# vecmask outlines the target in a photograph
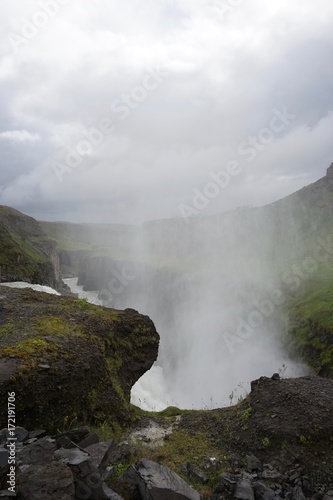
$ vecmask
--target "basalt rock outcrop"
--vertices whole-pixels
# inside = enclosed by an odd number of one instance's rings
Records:
[[[71,421],[102,422],[106,420],[122,425],[131,420],[130,390],[133,385],[152,365],[158,354],[159,337],[152,321],[134,310],[119,311],[91,305],[85,301],[67,297],[53,296],[28,289],[19,290],[0,287],[0,426],[5,427],[7,422],[7,404],[8,392],[15,392],[16,402],[16,423],[31,428],[60,429]]]

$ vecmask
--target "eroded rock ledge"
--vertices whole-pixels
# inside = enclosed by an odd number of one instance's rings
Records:
[[[129,308],[124,311],[113,310],[91,305],[85,301],[66,297],[57,297],[27,289],[19,290],[0,287],[0,426],[7,426],[7,393],[15,391],[16,395],[16,423],[31,428],[42,427],[51,430],[62,428],[64,422],[73,419],[88,422],[101,422],[108,420],[122,425],[131,419],[130,390],[133,385],[152,365],[158,354],[159,336],[151,319]]]

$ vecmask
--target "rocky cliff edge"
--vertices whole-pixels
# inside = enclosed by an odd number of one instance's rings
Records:
[[[0,426],[7,426],[7,406],[8,392],[16,392],[16,423],[31,428],[42,427],[51,430],[61,429],[65,423],[73,420],[99,423],[104,421],[117,422],[120,426],[131,420],[130,389],[139,378],[151,367],[157,356],[159,337],[151,320],[133,310],[118,311],[91,305],[84,300],[53,296],[28,289],[18,290],[0,286]]]

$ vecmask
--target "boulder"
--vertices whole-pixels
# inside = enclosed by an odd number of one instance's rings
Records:
[[[246,456],[247,465],[247,469],[251,472],[256,471],[261,471],[263,467],[262,463],[257,457],[252,454]]]
[[[60,463],[69,467],[73,475],[75,484],[75,498],[78,500],[84,500],[88,499],[95,500],[100,500],[107,499],[106,493],[104,495],[102,487],[103,481],[99,472],[93,463],[89,454],[79,449],[63,449],[61,448],[55,452],[54,456]]]
[[[128,471],[122,476],[133,481],[138,487],[142,500],[200,500],[200,494],[196,491],[175,473],[168,468],[147,459],[142,459],[135,465],[130,467]]]
[[[242,478],[237,484],[234,496],[235,499],[240,500],[255,500],[254,492],[250,481],[247,479]]]
[[[255,499],[258,500],[274,500],[272,499],[278,500],[279,497],[277,497],[275,491],[270,488],[269,488],[262,483],[258,482],[253,484],[253,487],[255,495]]]
[[[290,443],[300,442],[300,437],[304,437],[308,441],[316,442],[329,440],[333,432],[333,380],[313,376],[290,379],[283,379],[276,381],[266,377],[251,382],[251,396],[252,406],[251,425],[256,428],[256,434],[275,439],[280,439]]]
[[[74,486],[74,480],[73,475],[69,467],[58,462],[54,462],[44,465],[32,465],[18,475],[17,486],[22,500],[73,500],[75,491]]]
[[[52,462],[54,458],[54,453],[56,449],[56,441],[49,437],[44,437],[29,445],[20,450],[17,455],[19,463],[23,463],[25,465],[44,465]]]
[[[218,485],[217,484],[216,492],[221,493],[219,492],[227,491],[234,492],[238,483],[240,476],[239,475],[227,473],[223,473],[220,477]]]
[[[107,466],[111,464],[114,456],[116,456],[118,448],[118,444],[112,438],[111,440],[104,442],[93,444],[85,448],[85,449],[89,454],[93,463],[100,473],[105,474]]]

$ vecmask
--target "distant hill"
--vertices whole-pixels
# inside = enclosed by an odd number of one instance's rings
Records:
[[[146,223],[141,227],[111,224],[75,224],[63,222],[40,222],[49,237],[57,241],[57,248],[59,252],[73,253],[83,251],[90,255],[111,257],[116,260],[127,260],[148,261],[158,267],[163,266],[179,269],[194,266],[207,255],[206,264],[210,263],[213,247],[217,256],[228,256],[230,251],[239,253],[239,258],[256,259],[259,245],[270,265],[274,264],[278,270],[308,252],[316,238],[333,234],[333,164],[328,168],[326,177],[277,202],[258,208],[240,208],[227,212],[211,216],[202,215],[186,220],[179,218],[152,221]]]

